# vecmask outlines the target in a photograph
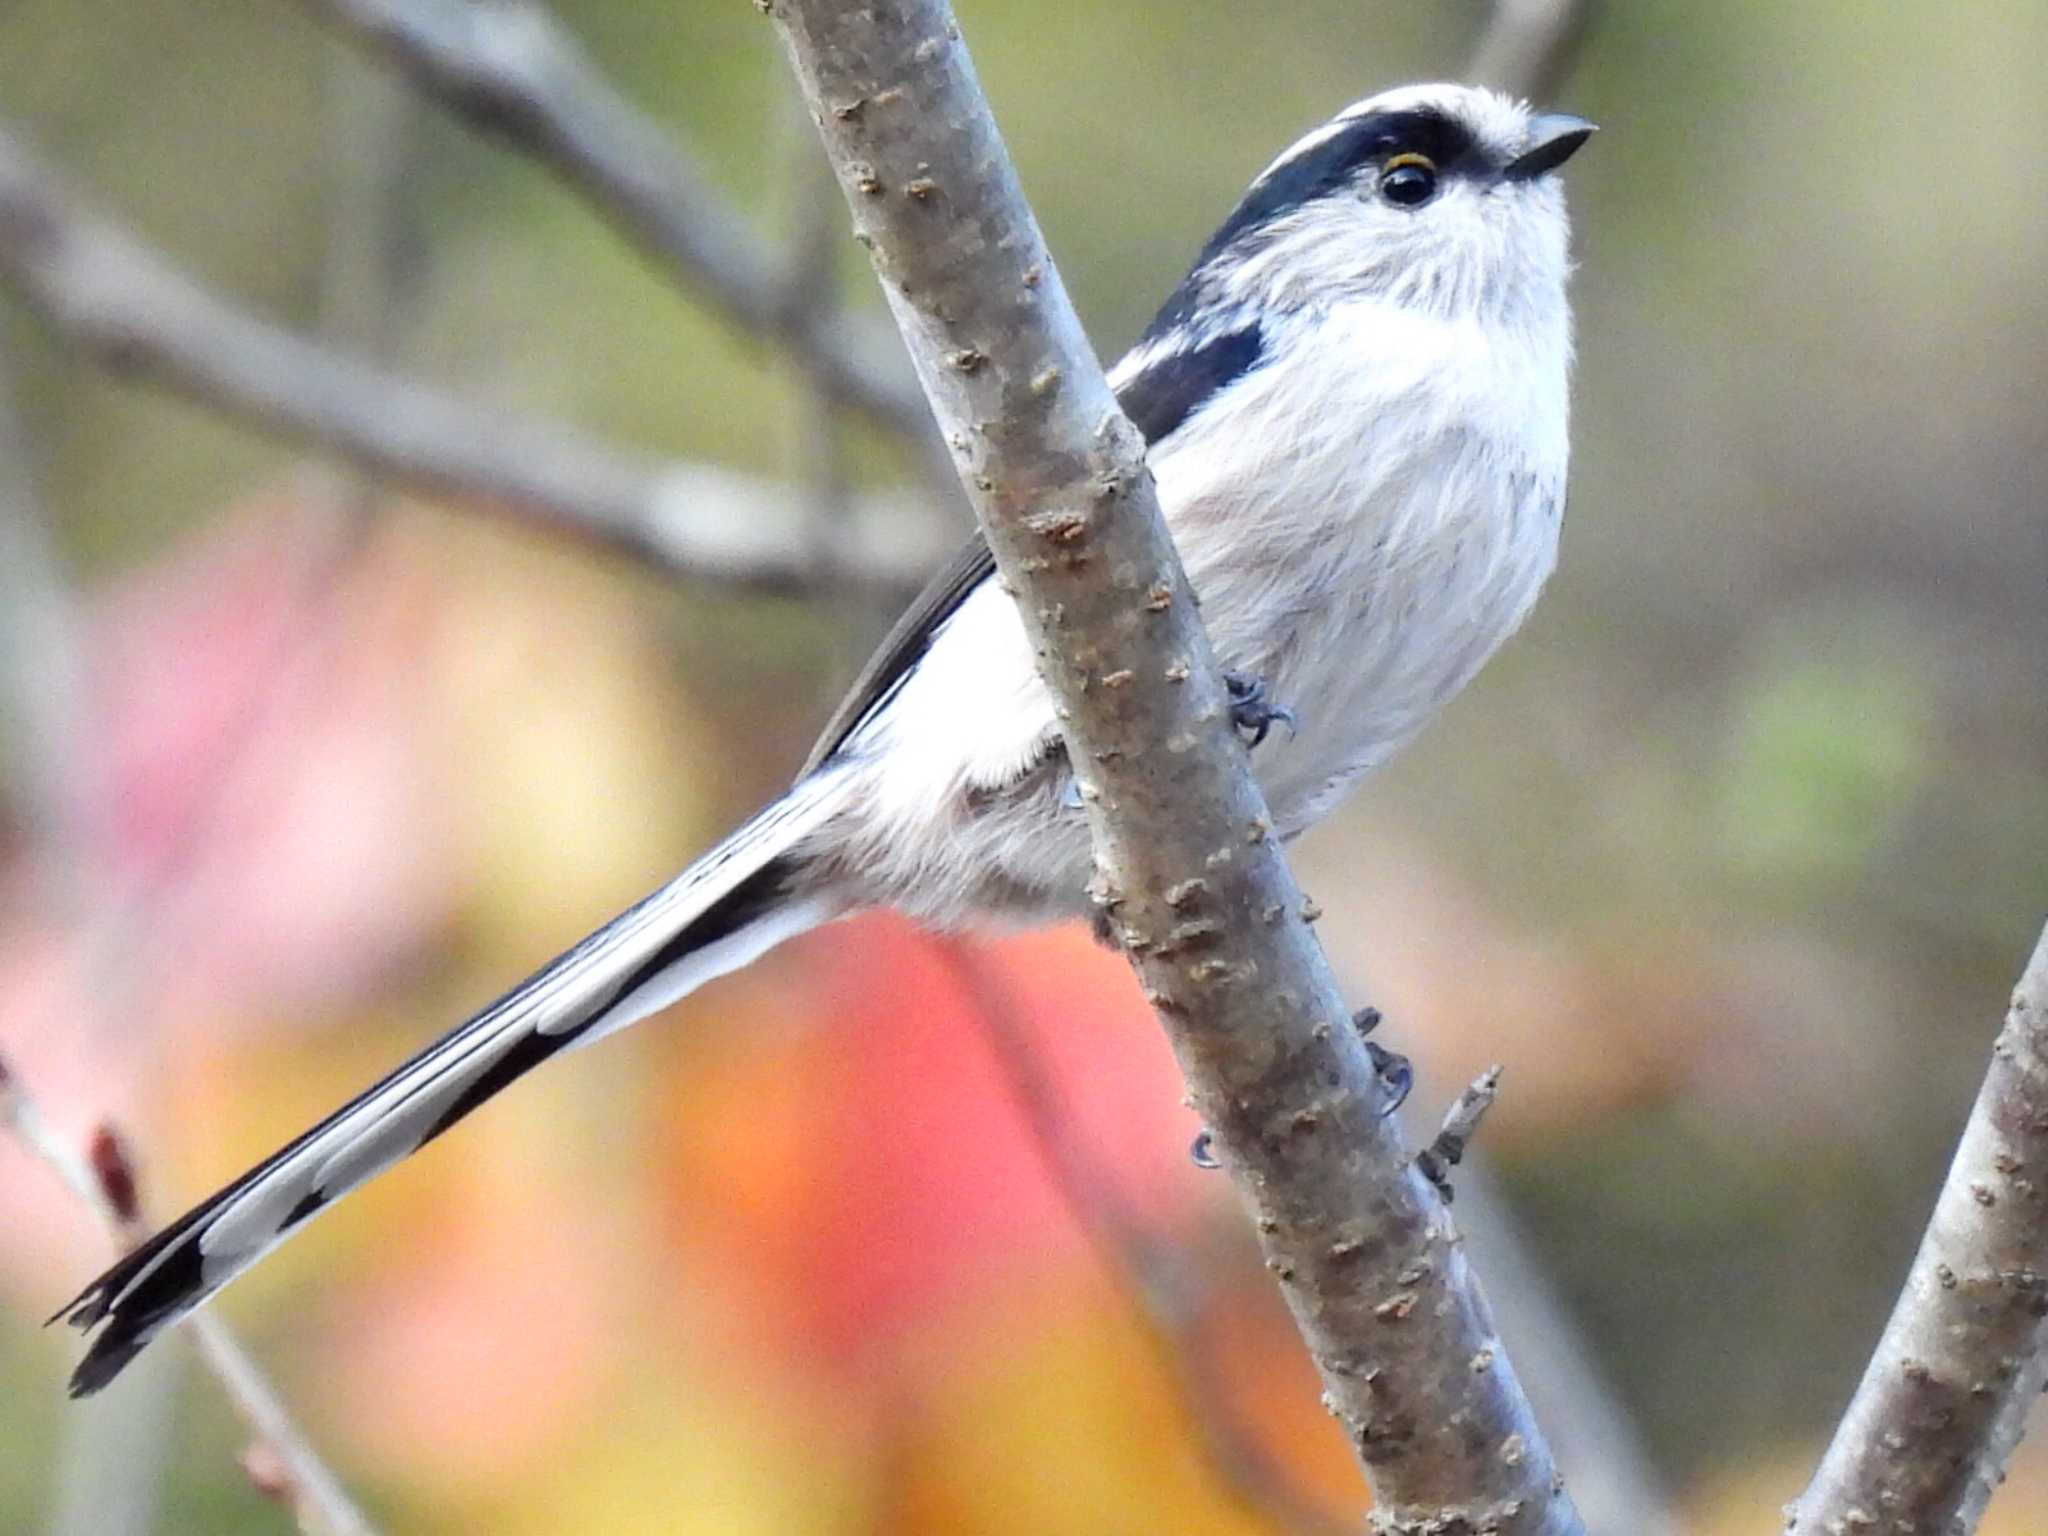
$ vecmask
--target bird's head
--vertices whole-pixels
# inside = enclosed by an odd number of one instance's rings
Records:
[[[1559,301],[1568,268],[1566,212],[1556,172],[1594,133],[1594,124],[1570,115],[1539,113],[1492,90],[1448,84],[1399,87],[1357,103],[1285,150],[1256,180],[1201,254],[1193,276],[1215,301],[1283,308],[1364,296],[1453,317],[1470,314],[1512,316],[1525,304],[1549,307]]]

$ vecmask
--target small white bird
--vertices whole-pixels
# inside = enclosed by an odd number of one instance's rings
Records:
[[[1565,497],[1570,338],[1567,215],[1555,172],[1594,132],[1581,118],[1541,114],[1484,89],[1425,84],[1364,100],[1292,145],[1259,176],[1111,378],[1123,408],[1145,436],[1161,502],[1254,744],[1287,722],[1252,758],[1279,831],[1292,836],[1319,818],[1351,783],[1403,747],[1524,620],[1554,564]],[[353,1187],[414,1151],[546,1059],[645,1017],[789,937],[867,907],[896,907],[937,928],[1084,915],[1091,846],[1055,719],[1015,609],[978,537],[900,620],[830,722],[793,787],[694,865],[119,1261],[58,1315],[97,1333],[70,1383],[74,1396],[104,1387],[141,1348]]]

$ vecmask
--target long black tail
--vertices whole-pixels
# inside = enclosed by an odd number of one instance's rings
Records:
[[[600,1038],[678,1000],[706,981],[749,962],[768,948],[837,915],[832,905],[792,892],[793,848],[837,806],[838,787],[829,773],[810,776],[673,881],[592,935],[124,1257],[56,1315],[84,1330],[103,1325],[70,1380],[73,1397],[103,1388],[155,1336],[198,1307],[338,1198],[418,1149],[520,1077],[565,1049]]]

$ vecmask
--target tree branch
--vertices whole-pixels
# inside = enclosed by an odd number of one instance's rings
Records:
[[[893,339],[827,306],[815,305],[801,265],[791,265],[750,229],[740,211],[719,195],[674,140],[618,92],[546,9],[524,0],[307,0],[317,13],[400,68],[418,87],[465,121],[537,158],[608,216],[627,237],[710,299],[741,325],[789,348],[829,397],[916,441],[929,435],[925,402]]]
[[[298,1426],[278,1394],[214,1311],[196,1313],[189,1324],[201,1355],[257,1444],[249,1464],[261,1490],[290,1507],[301,1530],[321,1536],[375,1536],[375,1532]],[[84,1155],[52,1132],[20,1081],[0,1058],[0,1128],[54,1172],[63,1184],[101,1223],[124,1251],[146,1237],[149,1228],[141,1216],[135,1169],[122,1139],[110,1126],[99,1127]]]
[[[778,505],[757,497],[744,516],[700,496],[705,489],[745,480],[668,464],[598,444],[559,425],[487,410],[323,347],[225,304],[111,220],[79,204],[20,141],[0,129],[0,274],[65,338],[111,372],[135,375],[274,431],[323,446],[374,472],[468,503],[511,509],[552,530],[572,532],[674,573],[778,589],[802,586],[811,566],[803,511],[793,496]],[[865,503],[847,545],[844,565],[853,578],[910,586],[941,559],[951,540],[936,530],[937,517],[899,518],[894,500]]]
[[[1546,99],[1568,72],[1590,23],[1592,6],[1587,0],[1496,0],[1491,18],[1474,51],[1466,77],[1513,95],[1539,101]]]
[[[1812,1482],[1788,1514],[1785,1530],[1805,1536],[1911,1536],[1911,1532],[1963,1536],[1974,1530],[2024,1431],[2026,1415],[2048,1382],[2048,1163],[2048,930],[2044,930],[2011,1001],[1989,1069],[1894,1313]]]
[[[1097,850],[1096,896],[1132,958],[1317,1364],[1330,1406],[1372,1474],[1382,1532],[1493,1530],[1509,1536],[1558,1536],[1581,1528],[1494,1330],[1448,1214],[1412,1167],[1319,946],[1229,722],[1225,689],[1158,507],[1139,436],[1118,410],[1052,266],[944,0],[761,0],[775,18],[939,422],[1036,649],[1082,787]]]

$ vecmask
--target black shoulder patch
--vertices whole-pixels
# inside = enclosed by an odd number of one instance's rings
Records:
[[[1183,424],[1189,416],[1218,391],[1256,366],[1263,353],[1262,333],[1256,321],[1243,328],[1217,334],[1197,347],[1158,353],[1117,391],[1120,405],[1150,445],[1155,445]]]

